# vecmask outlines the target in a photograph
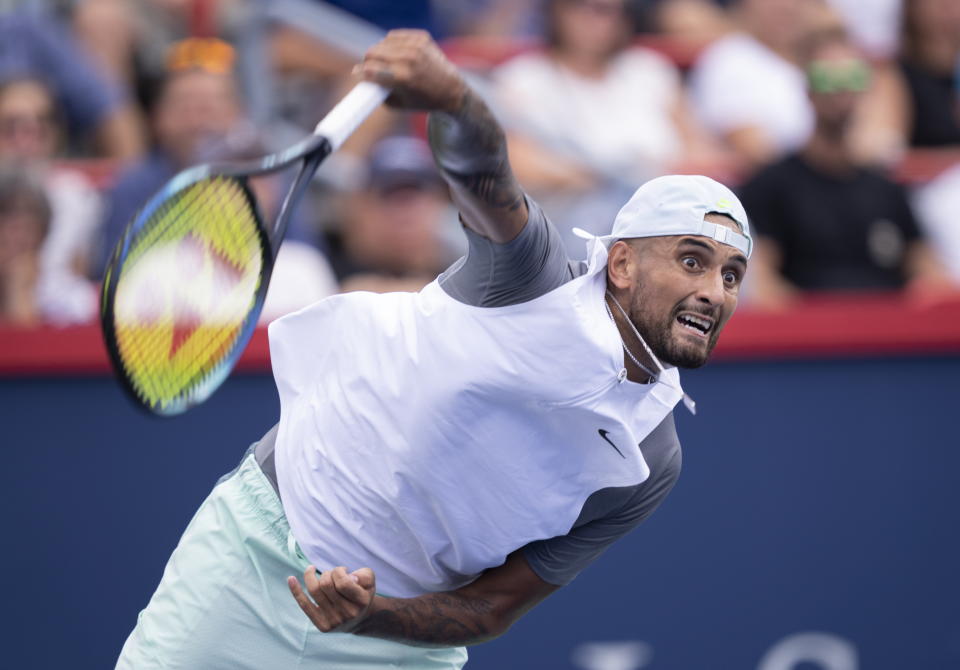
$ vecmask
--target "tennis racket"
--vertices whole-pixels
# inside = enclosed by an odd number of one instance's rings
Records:
[[[204,401],[224,382],[246,346],[258,322],[275,260],[291,215],[320,163],[341,144],[384,100],[389,91],[368,81],[357,84],[317,126],[313,135],[282,152],[247,162],[199,165],[176,174],[135,216],[115,248],[105,271],[101,303],[101,325],[112,366],[126,391],[138,405],[159,416],[174,416]],[[297,165],[299,169],[272,226],[265,223],[247,179]]]

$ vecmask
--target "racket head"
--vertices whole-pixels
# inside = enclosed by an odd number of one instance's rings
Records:
[[[251,337],[263,305],[275,256],[255,198],[244,176],[228,172],[218,172],[210,166],[199,166],[179,174],[148,201],[126,229],[106,268],[101,299],[101,320],[107,351],[122,386],[140,407],[158,416],[175,416],[204,401],[224,382]]]

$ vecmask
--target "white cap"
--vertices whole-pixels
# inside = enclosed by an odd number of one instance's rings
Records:
[[[573,232],[584,239],[597,238],[607,246],[620,239],[659,236],[690,235],[705,236],[738,249],[749,258],[753,245],[746,213],[738,198],[730,189],[709,177],[697,175],[669,175],[656,178],[643,184],[620,210],[614,222],[611,234],[597,237],[576,227]],[[708,222],[703,219],[709,212],[727,215],[739,224],[741,233],[724,226]]]

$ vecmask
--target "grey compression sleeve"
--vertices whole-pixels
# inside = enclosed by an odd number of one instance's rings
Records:
[[[497,307],[529,301],[554,289],[583,272],[582,263],[570,261],[558,232],[537,204],[527,196],[528,217],[527,224],[516,238],[506,243],[498,244],[465,227],[468,243],[468,252],[440,276],[439,281],[443,289],[452,297],[467,304],[484,307]]]

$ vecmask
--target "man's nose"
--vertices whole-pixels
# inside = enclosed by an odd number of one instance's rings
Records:
[[[718,272],[715,273],[707,273],[702,276],[698,289],[696,297],[699,302],[711,305],[719,305],[723,303],[725,296],[725,290],[722,273]]]

